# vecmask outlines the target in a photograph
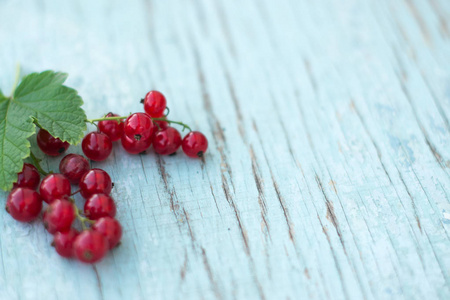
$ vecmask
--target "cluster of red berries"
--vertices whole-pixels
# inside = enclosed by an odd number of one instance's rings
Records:
[[[88,263],[95,263],[102,259],[108,250],[117,246],[122,236],[122,229],[120,223],[114,218],[116,213],[116,206],[110,195],[112,184],[110,176],[104,171],[100,169],[90,169],[88,161],[82,156],[77,154],[69,154],[61,160],[59,168],[61,173],[49,174],[40,183],[40,175],[35,166],[25,163],[22,171],[18,175],[18,179],[7,199],[6,208],[7,212],[15,219],[22,222],[29,222],[35,220],[39,215],[42,209],[43,201],[48,204],[43,214],[43,223],[48,232],[53,234],[53,245],[60,256],[67,257],[75,256],[78,260]],[[81,194],[86,200],[83,211],[79,210],[71,196],[71,184],[79,184]],[[83,230],[80,232],[73,227],[75,219],[80,220]],[[85,222],[92,226],[87,228]],[[39,186],[39,192],[35,191]]]
[[[121,224],[115,219],[116,207],[110,193],[113,185],[110,176],[102,169],[91,169],[86,158],[77,154],[69,154],[62,159],[59,166],[60,174],[48,174],[40,183],[39,171],[43,172],[37,162],[38,170],[35,166],[25,163],[7,200],[6,209],[13,218],[22,222],[30,222],[38,217],[45,201],[48,205],[43,215],[44,226],[54,237],[53,244],[58,254],[64,257],[75,257],[79,260],[88,263],[94,263],[102,259],[109,250],[117,246],[122,236]],[[124,149],[131,154],[142,153],[152,146],[156,153],[162,155],[173,155],[181,146],[184,153],[190,157],[202,157],[208,146],[207,138],[199,131],[191,131],[182,139],[179,131],[168,125],[172,123],[181,125],[185,128],[191,129],[183,123],[169,120],[165,114],[167,107],[164,95],[156,91],[150,91],[142,101],[145,112],[140,112],[124,117],[111,113],[102,118],[87,121],[98,126],[98,131],[87,133],[82,142],[82,149],[85,156],[94,161],[103,161],[111,154],[113,142],[120,140]],[[67,150],[70,144],[54,137],[44,129],[40,129],[37,135],[37,144],[44,153],[51,156],[58,156]],[[78,184],[81,195],[86,199],[83,210],[79,210],[71,196],[71,184]],[[81,233],[73,227],[76,218],[80,221],[82,228]],[[35,191],[39,186],[39,192]]]
[[[172,123],[180,124],[188,128],[190,128],[182,123],[168,120],[164,113],[166,110],[166,99],[163,94],[157,91],[150,91],[141,102],[143,102],[145,112],[140,112],[134,113],[126,117],[121,117],[116,114],[112,113],[107,114],[104,118],[98,119],[98,131],[91,132],[86,135],[82,142],[82,149],[85,155],[90,159],[96,161],[104,161],[110,154],[113,146],[112,142],[120,140],[123,147],[126,151],[132,154],[136,154],[144,152],[152,146],[156,153],[162,155],[170,155],[175,153],[181,146],[184,153],[190,157],[202,157],[208,146],[207,138],[201,133],[197,131],[191,131],[183,138],[178,130],[168,125]],[[61,145],[62,150],[66,145]]]

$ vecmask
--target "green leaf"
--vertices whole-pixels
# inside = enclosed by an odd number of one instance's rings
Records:
[[[21,171],[24,159],[30,155],[30,144],[27,138],[35,133],[35,123],[50,132],[50,134],[72,144],[77,144],[81,139],[86,128],[86,115],[80,106],[84,103],[81,98],[74,89],[63,85],[68,74],[50,71],[39,73],[33,73],[25,77],[16,89],[13,96],[8,98],[0,94],[0,189],[9,190],[17,178],[17,173]]]

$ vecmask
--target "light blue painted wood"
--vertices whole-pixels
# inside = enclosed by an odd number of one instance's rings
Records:
[[[51,239],[39,221],[25,226],[14,221],[4,212],[0,214],[0,299],[215,299],[298,299],[449,299],[450,295],[450,134],[450,2],[444,0],[252,1],[24,1],[0,0],[0,85],[5,92],[12,85],[15,62],[21,61],[25,71],[60,70],[70,73],[68,84],[81,91],[88,117],[97,117],[108,111],[127,113],[140,110],[139,99],[151,88],[166,93],[173,118],[183,120],[207,134],[211,145],[204,163],[181,156],[161,157],[155,155],[129,156],[117,145],[108,161],[91,165],[108,170],[116,184],[113,193],[124,230],[123,244],[95,267],[59,258],[50,245]],[[56,170],[60,159],[44,158],[46,168]],[[70,150],[80,153],[78,146]]]

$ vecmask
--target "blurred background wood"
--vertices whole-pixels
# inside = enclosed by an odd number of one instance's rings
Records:
[[[98,117],[107,112],[127,113],[142,110],[139,101],[149,89],[157,89],[166,94],[172,118],[182,120],[208,135],[210,146],[204,162],[181,155],[163,158],[151,153],[131,157],[117,144],[109,160],[91,165],[108,170],[115,183],[113,194],[118,206],[118,218],[124,227],[123,244],[95,267],[58,257],[41,223],[17,224],[5,211],[0,212],[0,299],[256,299],[450,299],[450,123],[450,0],[250,1],[110,1],[0,0],[0,86],[6,94],[13,83],[15,63],[20,61],[26,72],[54,69],[70,73],[68,84],[80,91],[88,117]],[[56,171],[60,159],[45,159],[45,167]],[[69,150],[80,153],[79,145]],[[7,193],[0,193],[2,203]]]

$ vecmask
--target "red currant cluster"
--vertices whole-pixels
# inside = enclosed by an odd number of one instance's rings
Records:
[[[44,227],[54,236],[53,244],[58,254],[64,257],[75,257],[82,262],[94,263],[102,259],[108,250],[117,246],[122,236],[121,224],[114,218],[116,214],[116,206],[110,194],[113,185],[110,176],[101,169],[90,169],[89,163],[83,156],[76,154],[66,155],[61,161],[59,166],[60,174],[48,174],[43,171],[33,153],[31,154],[36,166],[25,163],[7,200],[6,209],[13,218],[22,222],[30,222],[38,217],[45,201],[48,205],[43,215]],[[87,133],[82,142],[82,149],[85,156],[94,161],[101,161],[106,159],[112,151],[113,142],[120,140],[124,149],[131,154],[142,153],[152,146],[156,153],[162,155],[173,155],[181,146],[184,153],[190,157],[202,157],[208,146],[207,139],[202,133],[190,130],[189,126],[183,123],[167,119],[165,96],[159,92],[151,90],[142,101],[145,112],[139,112],[123,117],[110,113],[99,119],[86,120],[98,127],[98,131]],[[37,144],[44,153],[51,156],[57,156],[66,151],[70,144],[52,136],[45,129],[40,129],[37,135]],[[78,192],[71,194],[71,184],[78,184],[80,193],[86,201],[82,210],[77,207],[71,196]],[[177,124],[190,131],[183,139],[179,131],[169,125]],[[76,218],[80,223],[82,228],[81,232],[74,228]],[[40,173],[45,174],[45,178],[40,183]],[[35,191],[39,186],[39,192]]]
[[[120,140],[123,147],[126,151],[132,154],[136,154],[144,152],[152,146],[156,153],[162,155],[170,155],[175,153],[181,146],[184,153],[190,157],[202,157],[208,146],[207,138],[201,133],[197,131],[191,131],[182,139],[180,132],[169,124],[178,124],[190,130],[189,126],[183,123],[167,119],[167,113],[165,116],[166,106],[166,100],[163,94],[157,91],[150,91],[141,102],[143,102],[145,112],[140,112],[134,113],[125,118],[112,113],[107,114],[104,118],[90,120],[91,123],[98,121],[98,131],[88,133],[82,141],[82,149],[85,155],[92,160],[97,161],[101,161],[106,159],[112,151],[112,142]]]
[[[90,169],[88,161],[79,154],[69,154],[61,160],[59,168],[61,173],[47,175],[40,184],[40,174],[35,166],[25,163],[22,172],[18,174],[18,179],[7,199],[6,209],[13,218],[22,222],[29,222],[34,220],[40,215],[44,200],[48,205],[43,214],[43,223],[48,232],[53,234],[53,244],[58,254],[64,257],[75,257],[82,262],[94,263],[102,259],[108,250],[117,246],[122,236],[122,229],[120,223],[114,218],[116,213],[116,206],[110,195],[112,184],[110,176],[104,171],[100,169]],[[78,208],[71,196],[71,184],[79,184],[79,191],[86,200],[83,211]],[[75,219],[79,220],[83,229],[81,233],[73,227]],[[39,192],[35,191],[39,185]],[[87,222],[91,227],[86,227]]]

